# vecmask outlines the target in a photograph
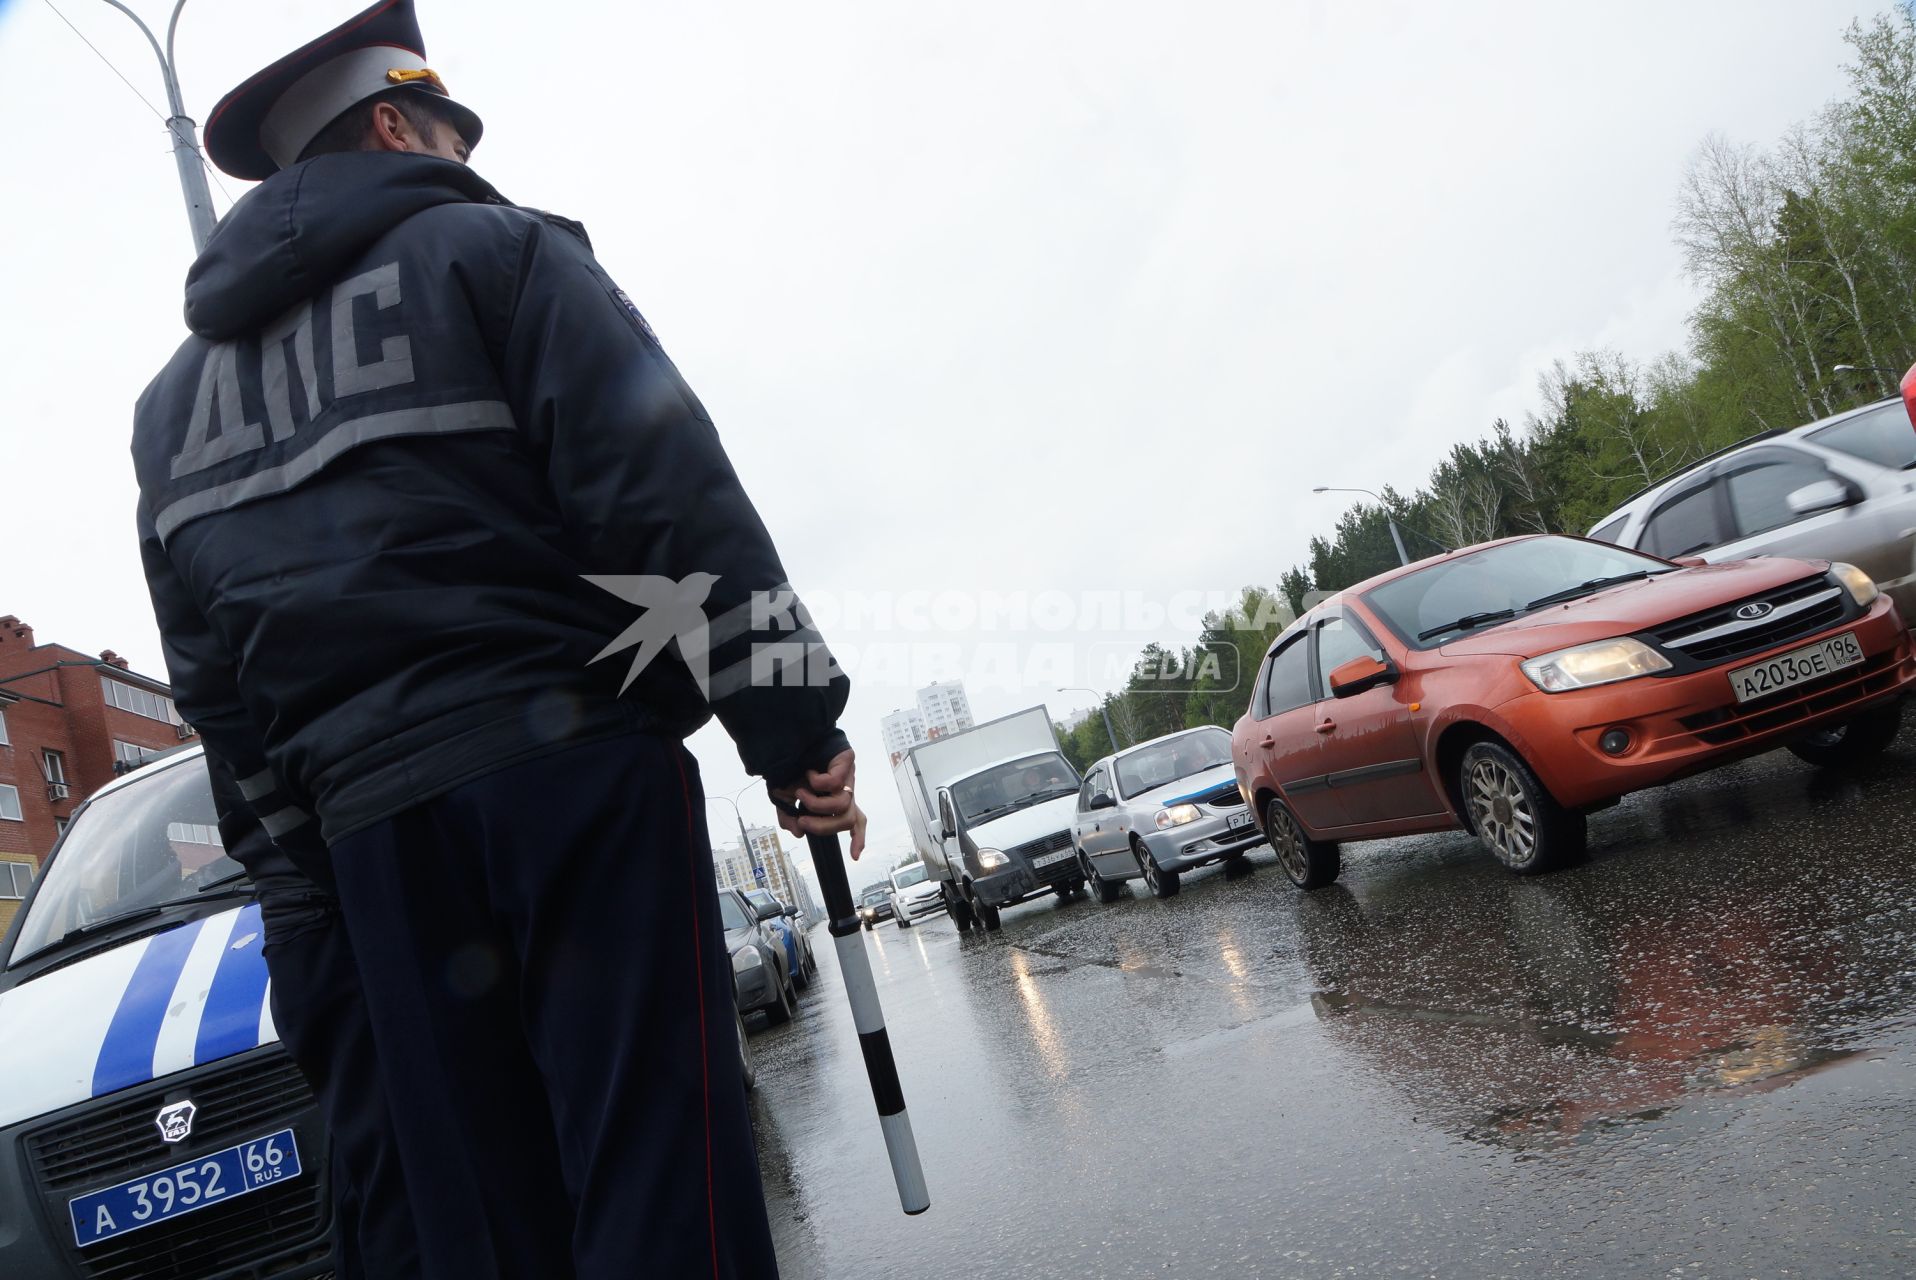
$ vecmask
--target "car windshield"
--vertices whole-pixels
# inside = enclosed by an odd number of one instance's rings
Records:
[[[1128,798],[1231,762],[1231,736],[1220,728],[1208,728],[1143,747],[1117,758],[1115,764],[1118,787],[1122,796]]]
[[[894,872],[892,876],[892,882],[896,888],[903,889],[924,882],[928,875],[928,869],[921,863],[917,863]]]
[[[862,905],[875,905],[888,901],[891,888],[890,883],[882,883],[867,887],[863,892],[860,899]]]
[[[11,964],[62,941],[69,933],[119,917],[140,914],[172,902],[191,901],[200,890],[240,873],[240,865],[227,856],[220,838],[207,770],[199,758],[166,767],[146,766],[154,772],[91,801],[77,817],[46,868],[11,954]]]
[[[1669,563],[1619,547],[1558,535],[1504,543],[1445,559],[1369,590],[1362,598],[1408,645],[1428,649],[1469,631],[1514,617],[1549,597],[1568,598],[1614,580],[1670,571]]]
[[[995,766],[964,779],[953,787],[952,794],[960,814],[969,822],[983,821],[1045,799],[1076,793],[1081,781],[1067,761],[1057,752],[1044,752]]]
[[[754,918],[747,914],[745,907],[735,894],[727,892],[719,894],[722,924],[726,930],[744,929],[750,927]]]
[[[1893,469],[1916,469],[1916,427],[1903,403],[1898,401],[1853,416],[1808,434],[1807,438],[1818,445]]]

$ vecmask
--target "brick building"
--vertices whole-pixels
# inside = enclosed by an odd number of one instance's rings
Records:
[[[80,801],[120,774],[194,737],[182,723],[164,682],[129,671],[127,661],[109,650],[94,658],[60,644],[35,644],[33,628],[10,615],[0,618],[0,931],[10,924],[24,890]]]

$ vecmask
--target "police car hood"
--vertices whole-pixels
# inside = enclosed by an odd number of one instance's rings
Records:
[[[432,156],[390,152],[355,152],[320,156],[281,171],[245,195],[222,220],[187,276],[185,314],[188,326],[198,335],[216,342],[249,333],[327,287],[381,237],[412,215],[445,203],[505,203],[494,188],[465,165]]]
[[[278,1040],[269,1003],[258,905],[250,905],[183,924],[95,955],[12,988],[0,996],[0,1128]]]

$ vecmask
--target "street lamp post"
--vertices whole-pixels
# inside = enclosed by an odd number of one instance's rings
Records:
[[[1103,697],[1094,690],[1086,687],[1060,687],[1056,692],[1085,692],[1099,699],[1098,706],[1114,753],[1120,749]]]
[[[168,23],[164,50],[150,28],[122,0],[103,0],[109,5],[127,15],[147,38],[160,64],[171,114],[166,122],[173,141],[173,150],[196,252],[203,251],[214,228],[215,222],[204,162],[197,142],[195,122],[186,115],[175,69],[174,44],[178,21],[186,0],[176,0]]]
[[[1333,492],[1359,493],[1376,499],[1386,516],[1388,525],[1401,565],[1408,565],[1410,561],[1400,531],[1388,505],[1382,497],[1374,492],[1366,489],[1317,486],[1312,491],[1318,494]]]
[[[763,870],[755,848],[751,842],[736,798],[758,784],[749,782],[746,787],[741,789],[730,796],[717,796],[707,795],[703,798],[708,802],[721,801],[733,807],[741,840],[741,846],[751,863],[755,884],[763,885],[765,882]]]

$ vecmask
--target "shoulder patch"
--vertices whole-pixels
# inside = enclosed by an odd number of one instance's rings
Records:
[[[615,287],[613,293],[618,302],[627,310],[646,337],[656,345],[660,345],[657,335],[631,298],[621,289]]]

